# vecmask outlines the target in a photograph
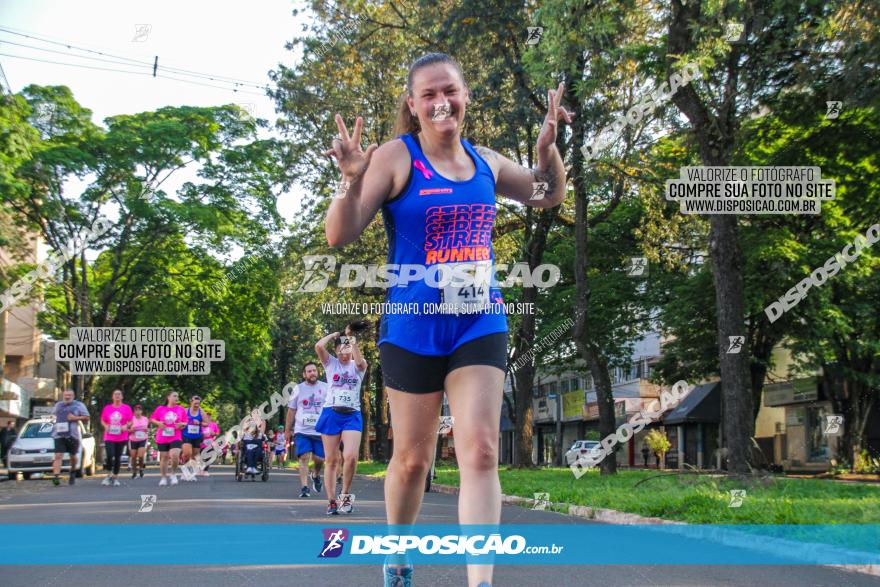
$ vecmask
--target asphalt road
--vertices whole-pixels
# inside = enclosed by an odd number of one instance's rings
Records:
[[[212,467],[213,476],[195,483],[182,483],[173,487],[159,487],[155,467],[145,478],[132,480],[122,477],[124,486],[116,488],[100,486],[101,476],[79,480],[74,487],[53,487],[48,479],[0,482],[0,520],[7,524],[48,523],[119,523],[133,526],[120,534],[121,541],[135,538],[137,524],[269,524],[290,523],[327,524],[326,502],[319,498],[299,499],[297,473],[273,471],[268,482],[236,482],[229,467]],[[211,566],[163,565],[163,561],[149,561],[149,565],[105,566],[83,565],[7,566],[0,569],[0,586],[79,586],[134,587],[158,585],[271,586],[357,587],[381,585],[381,568],[349,565],[244,566],[234,565]],[[498,566],[495,571],[495,587],[578,586],[723,586],[762,587],[793,586],[878,586],[880,578],[825,567],[803,566],[596,566]],[[334,519],[347,522],[384,523],[383,482],[357,478],[354,488],[357,497],[355,514]],[[561,514],[504,505],[502,524],[589,524],[594,522]],[[447,565],[417,566],[414,585],[438,587],[466,585],[464,567]],[[433,493],[426,495],[419,523],[456,523],[457,496]],[[155,494],[158,500],[152,512],[139,514],[141,493]],[[297,548],[296,544],[266,544],[265,548]],[[179,564],[193,545],[181,545]],[[2,541],[13,540],[15,536],[5,535]]]

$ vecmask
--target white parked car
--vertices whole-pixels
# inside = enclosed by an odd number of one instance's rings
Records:
[[[25,479],[29,478],[32,472],[51,472],[54,455],[54,441],[51,437],[54,421],[54,417],[43,417],[37,419],[29,420],[23,427],[8,453],[8,475],[10,479],[15,479],[18,472],[22,473]],[[95,454],[95,440],[92,434],[87,432],[82,422],[76,422],[80,426],[81,440],[77,456],[77,467],[76,476],[81,478],[85,471],[90,475],[94,475],[96,471]],[[70,471],[70,461],[69,456],[65,455],[62,461],[62,471]]]
[[[589,440],[577,440],[564,455],[565,460],[568,466],[570,466],[576,462],[579,458],[586,458],[587,453],[592,453],[598,457],[601,453],[599,441]]]

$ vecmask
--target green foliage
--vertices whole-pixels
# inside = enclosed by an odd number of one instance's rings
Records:
[[[854,470],[856,473],[867,474],[880,474],[880,459],[873,457],[867,449],[863,449],[858,455],[854,466]]]
[[[653,429],[645,436],[645,442],[651,451],[661,460],[671,447],[671,443],[665,434],[658,429]]]
[[[91,123],[91,112],[79,105],[66,87],[29,86],[18,96],[3,100],[0,117],[17,120],[6,143],[25,147],[10,150],[1,163],[0,182],[12,188],[2,190],[4,207],[15,221],[38,232],[53,249],[62,249],[99,216],[108,216],[112,207],[117,218],[111,229],[89,247],[100,252],[92,263],[75,256],[65,263],[43,293],[39,286],[32,292],[45,298],[45,310],[39,314],[39,326],[55,339],[67,339],[70,326],[197,326],[210,328],[212,338],[226,341],[226,360],[212,365],[212,373],[203,377],[162,376],[146,377],[124,376],[86,377],[84,401],[105,402],[114,387],[124,388],[127,401],[144,403],[147,410],[163,400],[169,387],[180,391],[184,398],[199,392],[207,403],[259,403],[272,392],[269,357],[271,308],[278,295],[278,257],[264,252],[228,276],[223,258],[235,246],[251,258],[257,246],[269,245],[268,236],[280,227],[274,192],[287,183],[278,159],[283,151],[276,141],[256,140],[253,120],[239,118],[236,107],[165,107],[155,111],[109,117],[104,128]],[[196,168],[200,181],[188,181],[173,195],[163,188],[168,177],[188,165]],[[74,175],[87,181],[82,191],[72,193],[64,181]]]

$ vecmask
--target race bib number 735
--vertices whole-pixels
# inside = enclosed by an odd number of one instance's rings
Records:
[[[336,389],[334,396],[334,406],[339,407],[347,407],[352,408],[356,407],[356,396],[349,390]]]

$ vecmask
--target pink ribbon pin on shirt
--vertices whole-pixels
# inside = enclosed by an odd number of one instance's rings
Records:
[[[415,160],[413,164],[419,171],[421,171],[425,179],[430,179],[433,174],[433,172],[427,169],[424,163],[420,160]]]

